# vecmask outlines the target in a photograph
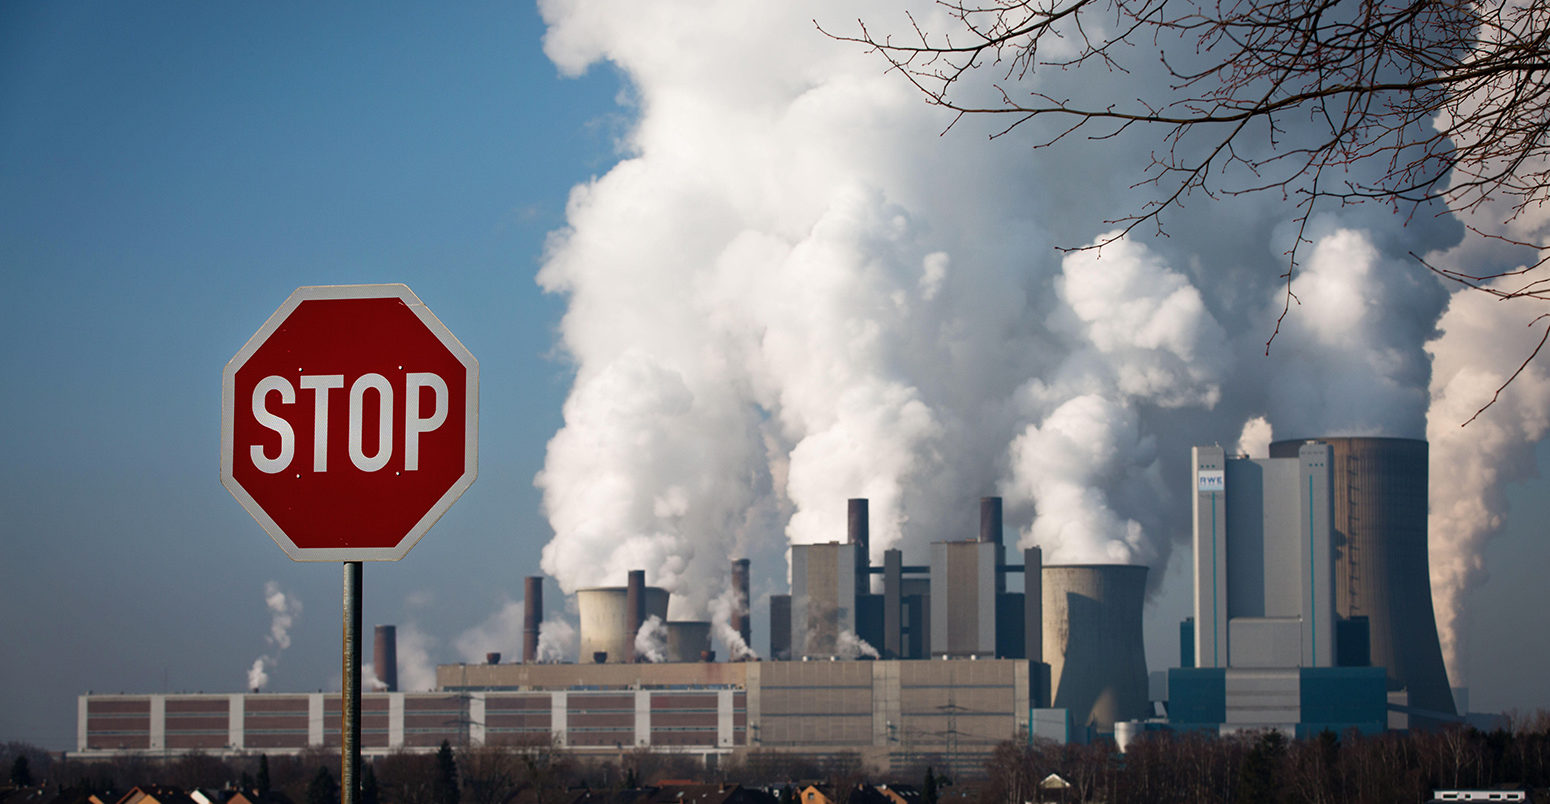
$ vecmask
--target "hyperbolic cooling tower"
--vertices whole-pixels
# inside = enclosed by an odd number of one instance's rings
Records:
[[[711,624],[707,621],[669,621],[665,623],[666,632],[665,659],[670,662],[700,662],[711,650]]]
[[[1437,635],[1430,583],[1428,551],[1428,444],[1423,440],[1391,438],[1315,438],[1331,447],[1333,480],[1336,614],[1343,617],[1367,616],[1369,625],[1371,665],[1387,667],[1390,689],[1408,688],[1410,706],[1453,716],[1455,710]],[[1270,457],[1296,457],[1304,440],[1283,440],[1270,444]]]
[[[606,653],[606,661],[612,663],[633,661],[635,640],[639,626],[634,624],[627,603],[627,587],[598,587],[578,590],[576,594],[579,618],[580,658],[581,662],[591,662],[596,653]],[[654,615],[666,622],[669,594],[665,589],[647,586],[642,589],[643,620]]]
[[[1148,568],[1140,565],[1045,565],[1041,574],[1043,587],[1043,657],[1049,668],[1053,707],[1068,709],[1074,725],[1093,726],[1099,732],[1113,732],[1115,722],[1150,717],[1142,618]]]

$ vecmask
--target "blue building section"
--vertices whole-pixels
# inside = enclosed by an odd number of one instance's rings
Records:
[[[1387,671],[1380,667],[1339,667],[1334,668],[1303,668],[1301,675],[1301,718],[1297,730],[1297,737],[1313,736],[1327,729],[1338,734],[1353,728],[1364,734],[1378,734],[1387,726]]]
[[[1168,694],[1167,713],[1170,724],[1180,730],[1208,729],[1214,731],[1226,720],[1225,668],[1173,668],[1168,671]]]
[[[1384,668],[1299,667],[1284,690],[1266,688],[1266,675],[1232,668],[1173,668],[1168,671],[1167,715],[1170,727],[1177,731],[1204,731],[1213,733],[1249,729],[1282,729],[1302,739],[1329,730],[1338,734],[1354,729],[1363,734],[1380,734],[1387,725],[1387,699],[1386,676]],[[1266,708],[1266,698],[1282,698],[1296,706]]]

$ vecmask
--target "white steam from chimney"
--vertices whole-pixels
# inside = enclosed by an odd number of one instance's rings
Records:
[[[658,663],[666,661],[667,635],[667,629],[661,618],[656,615],[650,615],[640,626],[634,639],[634,646],[637,656],[648,662]]]
[[[282,591],[276,581],[271,580],[266,582],[264,589],[265,604],[270,614],[270,626],[266,641],[271,647],[271,651],[259,656],[249,668],[247,688],[255,691],[265,688],[269,681],[268,671],[277,665],[280,654],[291,646],[290,630],[302,610],[301,602]]]
[[[856,660],[864,657],[874,659],[880,658],[878,651],[871,645],[855,633],[847,629],[842,629],[836,639],[836,655],[840,658],[850,660]]]
[[[553,617],[540,624],[537,658],[538,662],[549,663],[561,662],[575,659],[578,648],[579,638],[575,627],[565,620],[557,617]]]
[[[780,556],[785,544],[844,540],[846,497],[869,498],[872,560],[893,546],[918,555],[930,541],[965,537],[966,502],[1000,490],[1021,546],[1041,544],[1049,561],[1139,561],[1161,570],[1190,518],[1183,469],[1191,445],[1230,442],[1259,455],[1272,429],[1283,438],[1349,435],[1423,436],[1448,381],[1494,390],[1493,380],[1438,368],[1465,326],[1437,328],[1448,292],[1408,255],[1452,248],[1461,227],[1428,208],[1407,219],[1371,205],[1327,209],[1308,222],[1289,310],[1267,358],[1264,346],[1288,300],[1284,279],[1296,204],[1264,194],[1196,206],[1165,221],[1170,238],[1138,230],[1098,251],[1058,252],[1054,248],[1104,240],[1097,222],[1143,207],[1148,188],[1135,188],[1147,151],[1069,143],[1059,151],[1028,151],[1036,123],[988,143],[976,121],[951,122],[865,50],[823,37],[812,20],[841,31],[855,19],[906,23],[899,0],[857,0],[840,14],[821,0],[700,6],[615,0],[542,0],[547,54],[568,74],[609,61],[627,78],[636,117],[615,167],[571,193],[565,230],[554,233],[537,281],[568,302],[559,334],[576,376],[537,482],[554,535],[541,564],[567,594],[585,586],[621,585],[632,567],[674,594],[675,617],[701,619],[726,585],[728,555]],[[925,31],[944,29],[941,5],[902,0]],[[1527,420],[1503,426],[1530,442],[1544,434]],[[1072,80],[1049,70],[1033,81]]]

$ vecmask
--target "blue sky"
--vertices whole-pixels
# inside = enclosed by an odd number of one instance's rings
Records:
[[[61,748],[73,745],[73,696],[87,690],[238,689],[269,628],[262,587],[271,578],[305,603],[296,642],[320,644],[274,675],[292,688],[317,687],[337,676],[338,566],[290,563],[220,486],[217,471],[221,367],[294,288],[306,284],[405,282],[481,360],[483,417],[480,480],[405,563],[368,568],[366,622],[397,621],[402,600],[417,589],[426,608],[477,622],[536,569],[537,550],[548,536],[531,481],[559,419],[569,369],[551,356],[562,299],[541,293],[532,281],[547,233],[562,224],[569,187],[607,169],[615,158],[619,81],[607,69],[564,80],[539,48],[543,28],[534,7],[515,3],[322,9],[304,5],[227,6],[9,3],[0,13],[0,263],[4,297],[4,431],[0,510],[4,511],[5,662],[0,663],[0,736]]]
[[[270,672],[272,690],[323,690],[338,683],[339,566],[291,563],[218,483],[221,368],[295,287],[314,284],[406,282],[481,361],[480,479],[403,562],[366,566],[364,620],[422,632],[429,662],[457,661],[460,635],[493,631],[553,534],[534,486],[574,378],[558,330],[567,300],[535,282],[551,233],[566,225],[570,189],[610,172],[639,108],[599,53],[583,76],[565,78],[542,50],[543,23],[532,5],[493,3],[320,8],[303,4],[11,3],[0,6],[0,293],[3,297],[0,409],[0,545],[0,646],[0,738],[73,748],[76,696],[85,692],[237,691],[256,657],[274,653],[263,589],[271,581],[304,606]],[[1510,487],[1508,528],[1485,552],[1493,581],[1475,591],[1470,663],[1480,707],[1550,706],[1550,690],[1522,666],[1550,659],[1536,635],[1547,614],[1518,608],[1538,596],[1545,549],[1533,526],[1550,515],[1543,479]],[[972,216],[928,218],[929,197],[957,210],[1012,191],[947,182],[929,157],[885,189],[923,225],[922,246],[960,223],[974,241]],[[1154,669],[1176,659],[1176,624],[1189,604],[1177,548],[1147,628]],[[1017,144],[986,144],[975,135],[973,148],[1009,183],[1028,178]],[[965,139],[938,138],[942,121],[904,92],[896,113],[923,122],[918,143],[960,148]],[[1195,434],[1207,414],[1164,413],[1161,418]],[[763,547],[763,589],[774,583],[779,544]],[[893,147],[846,154],[849,163],[892,157]],[[1046,197],[1029,203],[1056,219],[1072,212]],[[795,154],[836,136],[817,125]],[[1224,444],[1237,436],[1242,418],[1213,430]],[[741,62],[728,69],[727,86],[758,68]],[[637,74],[659,81],[658,63],[640,59]],[[663,36],[690,63],[696,50]],[[1246,351],[1262,350],[1262,332],[1253,329]],[[1170,468],[1187,462],[1187,452],[1162,457]],[[623,227],[615,234],[626,251],[636,243]],[[1047,264],[1049,241],[1030,235]],[[1006,228],[1007,249],[1028,245]],[[637,59],[616,44],[607,58]],[[791,83],[820,81],[794,68]],[[1235,312],[1215,312],[1234,333]],[[606,243],[610,230],[586,229]]]

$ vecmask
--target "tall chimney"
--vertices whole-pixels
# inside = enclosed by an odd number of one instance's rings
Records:
[[[524,600],[525,606],[523,632],[523,660],[529,664],[537,661],[541,624],[543,617],[542,576],[530,576],[524,579]]]
[[[855,592],[858,596],[870,593],[870,566],[868,500],[864,498],[850,498],[848,502],[848,542],[856,547],[855,576]]]
[[[980,518],[979,541],[993,543],[999,546],[1003,543],[1002,497],[982,497],[980,501]]]
[[[644,570],[630,570],[627,577],[626,594],[626,614],[627,620],[626,661],[632,663],[638,661],[635,646],[635,639],[644,621],[645,593]]]
[[[374,633],[374,653],[373,668],[375,676],[384,692],[398,692],[396,648],[396,627],[392,625],[376,625]]]
[[[1004,594],[1006,590],[1005,578],[1006,574],[1005,567],[1006,563],[1003,544],[1002,497],[981,497],[980,502],[980,523],[978,540],[983,543],[990,543],[996,546],[993,550],[996,567],[994,575],[994,590],[997,595]]]
[[[746,646],[750,646],[751,634],[749,611],[750,607],[749,584],[750,559],[734,559],[731,564],[731,583],[735,599],[735,607],[730,620],[730,627],[737,632]],[[730,656],[735,660],[737,656]]]
[[[869,539],[868,500],[864,498],[850,498],[848,502],[848,542],[861,546],[863,555],[869,555]]]

